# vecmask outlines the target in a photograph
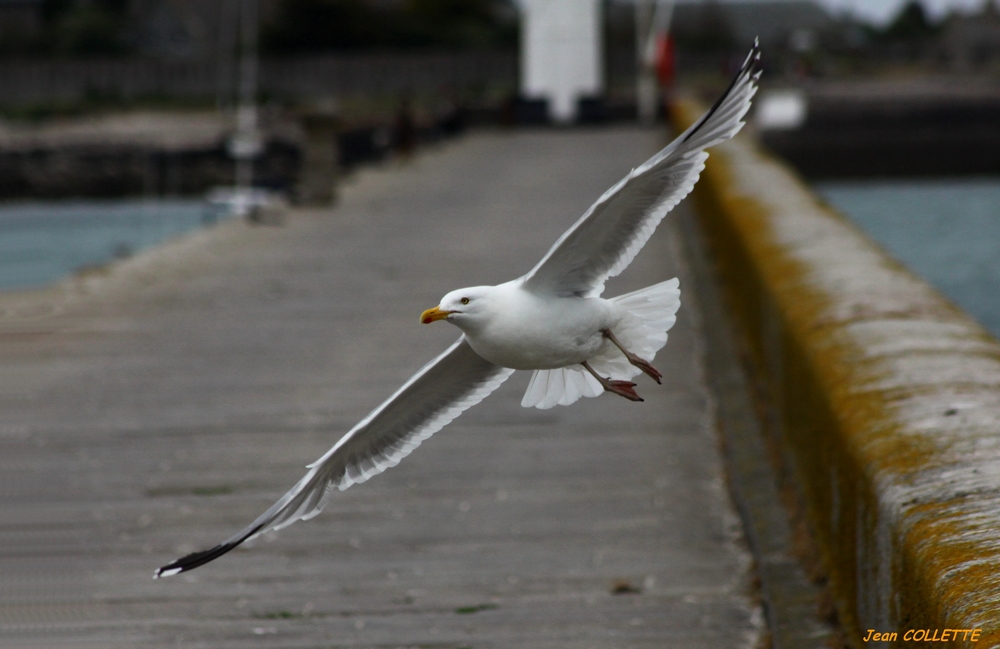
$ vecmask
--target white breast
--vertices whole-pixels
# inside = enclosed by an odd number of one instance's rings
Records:
[[[491,295],[490,315],[481,327],[466,332],[470,345],[482,357],[501,366],[517,369],[551,369],[580,363],[597,353],[606,342],[601,333],[603,329],[614,327],[620,318],[613,303],[599,298],[557,297],[541,297],[521,289],[519,285],[507,285],[498,286],[496,295]]]

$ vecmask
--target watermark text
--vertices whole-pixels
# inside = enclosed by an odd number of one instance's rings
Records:
[[[902,633],[903,641],[932,642],[971,641],[977,641],[982,630],[978,629],[910,629]],[[899,632],[878,632],[873,629],[867,629],[867,635],[863,638],[863,642],[893,642],[899,640]]]

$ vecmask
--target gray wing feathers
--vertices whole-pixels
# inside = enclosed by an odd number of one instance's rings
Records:
[[[255,522],[265,524],[254,536],[272,529],[280,529],[300,519],[311,518],[319,513],[334,488],[345,490],[354,484],[363,482],[400,462],[425,440],[496,389],[514,371],[491,364],[478,356],[466,342],[463,336],[446,351],[426,365],[392,396],[357,425],[321,458],[309,466],[309,472],[296,486]]]
[[[598,296],[602,291],[606,279],[620,273],[632,260],[667,213],[689,194],[703,169],[708,154],[703,150],[735,135],[744,125],[742,119],[749,109],[759,75],[754,69],[760,54],[756,44],[727,91],[701,119],[670,144],[611,188],[560,238],[536,267],[523,278],[524,286],[530,290],[559,295]]]
[[[308,466],[309,471],[296,485],[250,525],[214,548],[186,556],[160,569],[155,576],[166,576],[192,569],[217,558],[244,542],[268,531],[280,529],[300,520],[313,517],[321,511],[334,489],[344,490],[397,464],[423,441],[452,421],[467,409],[480,402],[506,380],[514,370],[497,366],[483,359],[472,350],[463,336],[419,371],[405,384],[338,441],[323,457]]]

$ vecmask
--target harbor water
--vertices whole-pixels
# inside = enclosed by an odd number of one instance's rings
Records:
[[[828,202],[849,218],[900,261],[927,280],[996,335],[1000,336],[1000,196],[1000,178],[982,178],[930,180],[926,179],[835,182],[818,182],[813,186]]]
[[[813,184],[817,192],[892,254],[1000,337],[1000,215],[1000,178],[934,180],[827,181]],[[226,210],[205,200],[153,200],[23,202],[0,205],[0,290],[23,289],[47,285],[73,273],[86,271],[226,217]]]
[[[200,200],[123,200],[105,201],[18,202],[0,205],[0,290],[33,288],[54,282],[68,275],[98,267],[117,258],[125,258],[141,250],[191,230],[212,224],[226,214],[219,206]]]

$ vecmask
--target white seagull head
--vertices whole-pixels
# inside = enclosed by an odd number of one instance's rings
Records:
[[[491,299],[497,288],[493,286],[479,286],[459,289],[450,292],[443,297],[438,306],[424,311],[420,317],[420,321],[425,324],[445,319],[463,330],[474,329],[479,324],[486,322],[489,318],[494,305]]]

